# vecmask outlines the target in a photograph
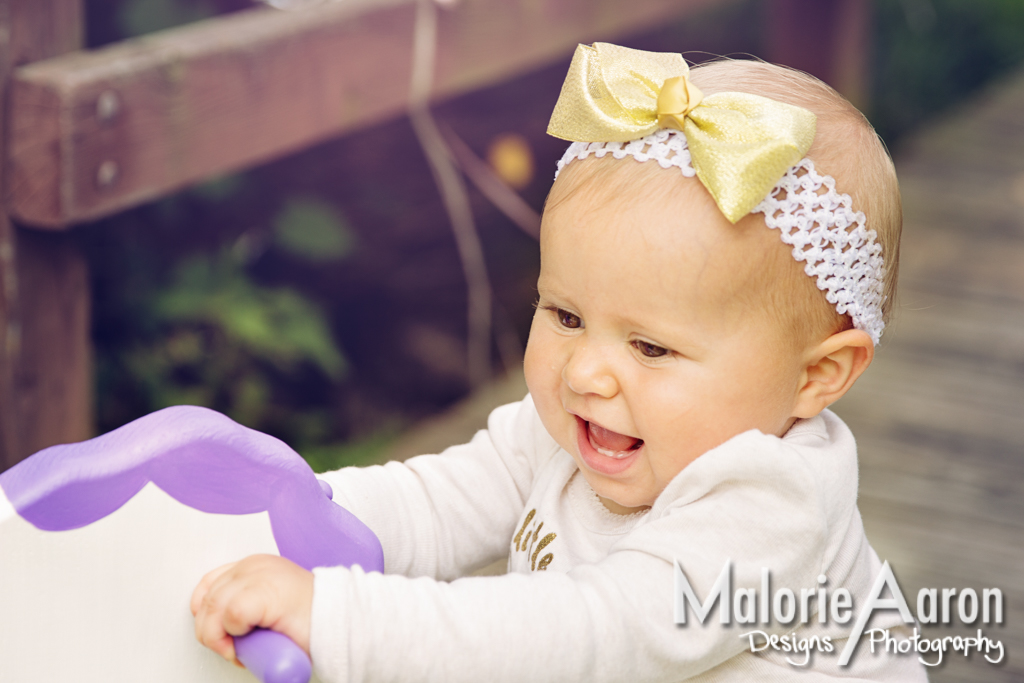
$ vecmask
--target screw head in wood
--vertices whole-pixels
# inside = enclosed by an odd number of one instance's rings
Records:
[[[104,188],[111,186],[117,179],[119,172],[119,168],[116,162],[108,160],[101,163],[97,170],[96,180],[99,187]]]
[[[112,120],[118,114],[120,107],[120,101],[116,92],[112,90],[106,90],[99,95],[96,104],[96,115],[99,120],[105,122]]]

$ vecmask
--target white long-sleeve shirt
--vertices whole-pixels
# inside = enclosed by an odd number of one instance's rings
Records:
[[[530,398],[496,409],[471,442],[436,454],[364,469],[348,468],[322,476],[334,487],[335,500],[360,518],[381,538],[386,574],[343,568],[316,568],[310,645],[317,674],[324,681],[514,682],[567,681],[752,681],[825,680],[920,681],[927,680],[914,655],[870,655],[864,642],[848,668],[836,666],[850,626],[800,622],[800,609],[791,624],[719,624],[721,603],[702,626],[691,609],[686,627],[675,624],[675,562],[703,602],[729,559],[733,562],[732,589],[761,589],[762,567],[771,569],[771,589],[819,588],[818,575],[825,574],[829,591],[847,587],[857,608],[882,566],[867,541],[856,505],[857,466],[855,441],[846,426],[831,411],[798,423],[782,438],[749,431],[702,455],[676,476],[647,512],[622,517],[606,510],[566,452],[547,434]],[[831,637],[835,651],[813,655],[807,667],[794,667],[785,657],[802,662],[805,655],[768,650],[752,655],[746,631]],[[509,575],[457,578],[508,555]],[[895,615],[878,613],[873,626],[904,630]]]

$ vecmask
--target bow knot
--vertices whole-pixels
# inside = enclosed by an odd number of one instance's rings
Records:
[[[578,45],[548,128],[549,135],[577,142],[625,142],[641,138],[663,127],[684,131],[695,171],[727,219],[734,223],[753,210],[790,168],[802,159],[810,147],[815,133],[815,115],[808,110],[751,94],[724,92],[705,97],[688,79],[689,68],[680,54],[646,52],[598,42],[592,46]]]
[[[671,128],[677,130],[684,131],[685,117],[703,101],[703,93],[684,75],[667,78],[658,94],[656,103],[657,123],[659,128]]]

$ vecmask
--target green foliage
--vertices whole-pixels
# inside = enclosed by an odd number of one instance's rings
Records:
[[[330,471],[345,466],[364,466],[378,463],[386,450],[394,443],[400,433],[400,423],[396,421],[367,437],[348,442],[302,448],[298,450],[316,473]]]
[[[345,364],[333,342],[327,325],[321,312],[298,293],[288,288],[264,288],[252,282],[241,267],[239,261],[231,251],[223,251],[219,256],[197,255],[178,266],[175,283],[155,299],[154,308],[158,319],[168,323],[189,325],[203,324],[217,328],[230,343],[258,358],[271,362],[283,370],[289,370],[302,361],[312,362],[333,379],[341,375]]]
[[[216,6],[205,0],[130,0],[122,5],[118,14],[118,23],[124,36],[137,36],[208,18],[217,14]]]
[[[289,200],[274,222],[274,233],[276,244],[294,255],[316,262],[340,260],[351,253],[356,243],[355,234],[345,218],[332,206],[319,200],[307,198],[294,198]]]
[[[300,294],[290,288],[269,288],[254,283],[244,270],[236,250],[224,250],[217,254],[199,254],[186,259],[177,267],[171,286],[156,292],[150,303],[151,315],[164,332],[154,343],[137,346],[128,354],[127,365],[132,375],[141,383],[155,408],[185,403],[217,408],[248,426],[262,428],[275,411],[272,396],[276,378],[300,372],[305,364],[336,380],[346,372],[345,360],[334,342],[322,311]],[[327,436],[330,421],[326,413],[290,417],[288,430],[299,440],[316,442]]]
[[[1015,0],[875,0],[876,52],[872,120],[884,139],[891,140],[950,105],[961,100],[973,90],[1024,59],[1024,2]]]
[[[245,177],[241,174],[233,174],[231,175],[224,175],[209,179],[191,188],[190,193],[209,202],[224,202],[237,195],[245,187]]]

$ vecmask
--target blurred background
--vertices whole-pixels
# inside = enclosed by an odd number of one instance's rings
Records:
[[[214,407],[246,425],[277,435],[324,467],[335,467],[385,448],[407,425],[452,405],[471,390],[466,367],[466,284],[442,200],[408,119],[399,116],[269,164],[211,180],[188,190],[75,229],[87,256],[92,288],[96,432],[102,433],[158,408],[183,402]],[[854,94],[887,144],[897,152],[907,134],[971,96],[1024,59],[1024,4],[1013,0],[879,0],[870,4],[870,38],[863,45],[867,73]],[[544,134],[571,52],[548,66],[437,104],[434,115],[498,170],[532,207],[540,211],[564,144]],[[707,7],[644,33],[615,37],[617,41],[645,51],[682,51],[697,63],[714,55],[771,57],[788,49],[772,44],[770,2],[706,2]],[[471,186],[470,197],[494,292],[495,324],[514,351],[526,342],[538,264],[537,244]],[[86,3],[86,42],[91,48],[252,6],[247,0],[94,0]],[[495,344],[491,369],[496,375],[509,369]]]
[[[522,397],[521,358],[534,302],[539,250],[532,234],[565,143],[544,135],[575,42],[611,41],[644,50],[682,52],[692,62],[750,55],[804,69],[826,80],[862,108],[893,153],[901,176],[907,219],[897,323],[888,330],[874,368],[836,408],[858,434],[862,461],[861,506],[872,541],[914,595],[918,586],[999,586],[1007,596],[1010,623],[994,632],[1007,643],[1008,659],[996,668],[975,657],[933,670],[932,680],[1024,681],[1024,630],[1013,617],[1024,595],[1021,525],[1024,521],[1024,38],[1024,3],[1019,0],[715,0],[615,2],[461,0],[439,7],[438,82],[429,120],[454,160],[479,244],[492,313],[484,337],[470,329],[466,260],[436,178],[439,166],[424,153],[423,134],[406,115],[409,69],[387,72],[388,44],[368,44],[364,57],[340,63],[317,62],[320,46],[297,29],[286,45],[296,81],[316,79],[326,90],[373,71],[373,87],[399,93],[380,116],[348,115],[337,134],[230,169],[126,200],[118,211],[70,211],[65,218],[31,206],[43,172],[15,163],[7,181],[19,227],[9,228],[6,291],[7,340],[8,366],[0,380],[0,425],[6,465],[61,438],[57,425],[74,424],[80,438],[105,432],[156,409],[182,403],[208,406],[288,442],[319,471],[437,449],[471,434],[493,405]],[[64,43],[92,51],[114,50],[137,69],[160,57],[157,107],[187,119],[187,104],[173,84],[201,79],[186,68],[209,36],[230,44],[236,24],[218,22],[277,10],[246,0],[87,0],[70,18],[77,25]],[[16,113],[8,118],[16,162],[94,131],[117,149],[117,117],[149,115],[116,97],[116,74],[67,113],[100,121],[64,134],[37,132],[36,112],[94,67],[88,57],[20,58],[15,54],[2,69],[15,76]],[[71,389],[42,381],[52,360],[23,361],[65,331],[40,324],[30,340],[31,297],[47,289],[87,333],[74,362],[88,382]],[[397,1],[356,1],[349,17],[329,14],[353,36],[393,34],[399,61],[408,59],[414,12]],[[457,61],[473,51],[473,30],[496,30],[511,16],[545,37],[510,35],[492,48],[498,64],[522,42],[525,56],[513,67],[488,71]],[[130,180],[131,167],[104,160],[89,176],[90,191]],[[231,95],[232,83],[205,83],[201,105],[213,111]],[[20,310],[12,293],[10,252],[18,254]],[[261,39],[256,23],[238,28],[237,42]],[[48,408],[73,394],[75,406],[46,418]],[[78,304],[61,298],[61,285],[76,289]],[[251,84],[271,77],[253,68]],[[34,280],[36,267],[53,271]]]

